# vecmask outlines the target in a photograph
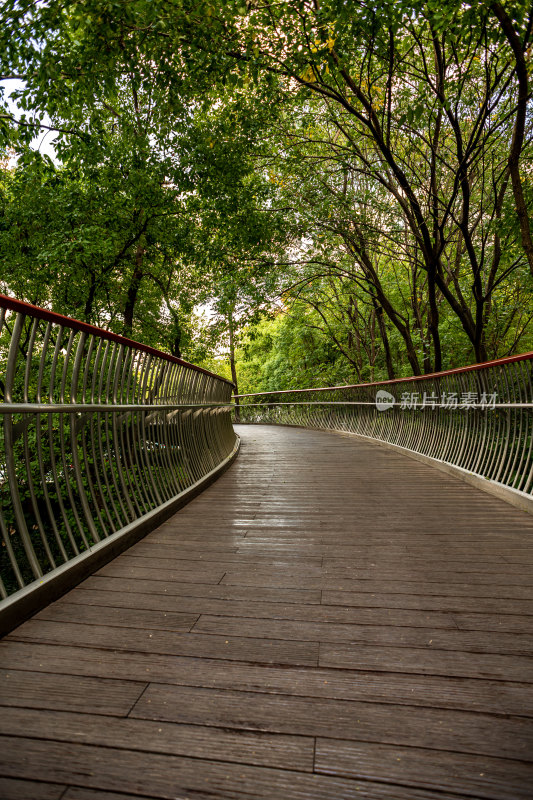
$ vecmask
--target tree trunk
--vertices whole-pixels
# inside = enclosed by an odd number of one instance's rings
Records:
[[[349,314],[350,322],[352,329],[349,333],[353,333],[353,337],[355,341],[355,356],[357,363],[358,381],[360,378],[363,362],[361,350],[361,338],[358,321],[358,308],[357,299],[355,295],[350,296]]]
[[[174,315],[174,335],[173,337],[171,351],[174,356],[181,359],[181,346],[182,332],[177,315]]]
[[[376,308],[377,320],[379,329],[384,348],[386,363],[388,378],[392,380],[396,379],[390,347],[390,344],[386,327],[384,320],[384,314],[383,309],[374,299],[375,310]]]
[[[523,146],[524,140],[529,92],[529,85],[527,64],[523,44],[513,25],[512,21],[502,6],[500,2],[493,2],[490,7],[500,24],[502,30],[513,52],[515,60],[515,68],[519,87],[517,102],[516,116],[508,162],[516,208],[520,229],[522,245],[528,260],[530,271],[533,276],[533,242],[530,225],[519,168],[519,161]]]
[[[488,360],[485,338],[485,314],[486,310],[485,305],[485,298],[476,299],[476,332],[474,344],[474,348],[476,360],[477,363],[482,363]]]
[[[144,249],[143,245],[139,242],[135,256],[135,266],[128,289],[126,302],[124,307],[123,326],[123,335],[129,338],[132,338],[135,307],[137,302],[139,289],[144,275],[142,267],[143,263]]]
[[[376,356],[376,317],[377,315],[375,307],[371,311],[370,316],[368,330],[369,328],[370,346],[369,360],[370,372],[370,382],[374,382],[374,371]]]
[[[429,302],[428,317],[428,326],[430,335],[433,343],[434,359],[434,364],[432,368],[430,361],[428,363],[428,368],[430,372],[434,371],[439,373],[442,369],[442,357],[439,327],[439,315],[436,295],[435,276],[428,271],[428,298]]]
[[[229,340],[229,349],[230,365],[232,381],[234,384],[234,394],[238,396],[238,384],[235,360],[235,347],[234,332],[233,309],[228,312]],[[238,397],[235,397],[235,419],[238,424],[240,421],[240,402]]]
[[[91,271],[91,281],[87,298],[86,299],[84,310],[84,318],[87,323],[91,323],[92,321],[93,309],[96,292],[96,280],[94,272]]]

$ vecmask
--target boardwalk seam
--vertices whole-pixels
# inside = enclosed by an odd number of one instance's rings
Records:
[[[143,688],[139,695],[130,707],[126,715],[116,715],[122,718],[129,718],[132,711],[136,705],[141,699],[147,690],[151,683],[152,682],[147,682]]]

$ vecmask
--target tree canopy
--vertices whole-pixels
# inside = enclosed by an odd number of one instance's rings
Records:
[[[15,84],[11,102],[4,97],[0,117],[4,151],[0,184],[0,279],[3,291],[121,332],[223,371],[248,390],[361,381],[429,372],[532,348],[533,296],[531,87],[533,6],[528,2],[463,3],[456,0],[340,1],[136,0],[126,3],[109,0],[8,0],[3,6],[0,39],[5,93]],[[31,143],[42,128],[56,131],[54,160],[41,154]]]

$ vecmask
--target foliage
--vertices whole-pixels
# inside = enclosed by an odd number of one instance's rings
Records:
[[[211,364],[228,351],[234,382],[240,370],[240,388],[359,381],[437,370],[531,348],[533,250],[529,221],[533,191],[530,95],[532,9],[526,2],[466,4],[453,0],[367,0],[351,5],[340,0],[263,2],[193,0],[59,1],[8,0],[4,5],[0,46],[10,75],[21,78],[19,118],[6,106],[1,122],[6,141],[19,155],[15,169],[5,160],[1,188],[0,237],[3,287],[15,294]],[[56,164],[30,151],[30,138],[44,123],[58,131]],[[201,308],[210,309],[208,322],[200,326]]]

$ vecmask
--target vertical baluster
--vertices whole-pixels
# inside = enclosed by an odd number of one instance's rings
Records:
[[[13,430],[13,415],[9,413],[4,415],[4,431],[6,470],[16,524],[29,565],[34,578],[42,577],[42,570],[33,546],[27,525],[21,501],[19,482],[15,461],[15,452]],[[5,381],[4,396],[5,404],[14,402],[13,396],[17,363],[19,354],[20,341],[25,316],[21,313],[16,314],[9,350]],[[22,574],[19,569],[18,574]]]

